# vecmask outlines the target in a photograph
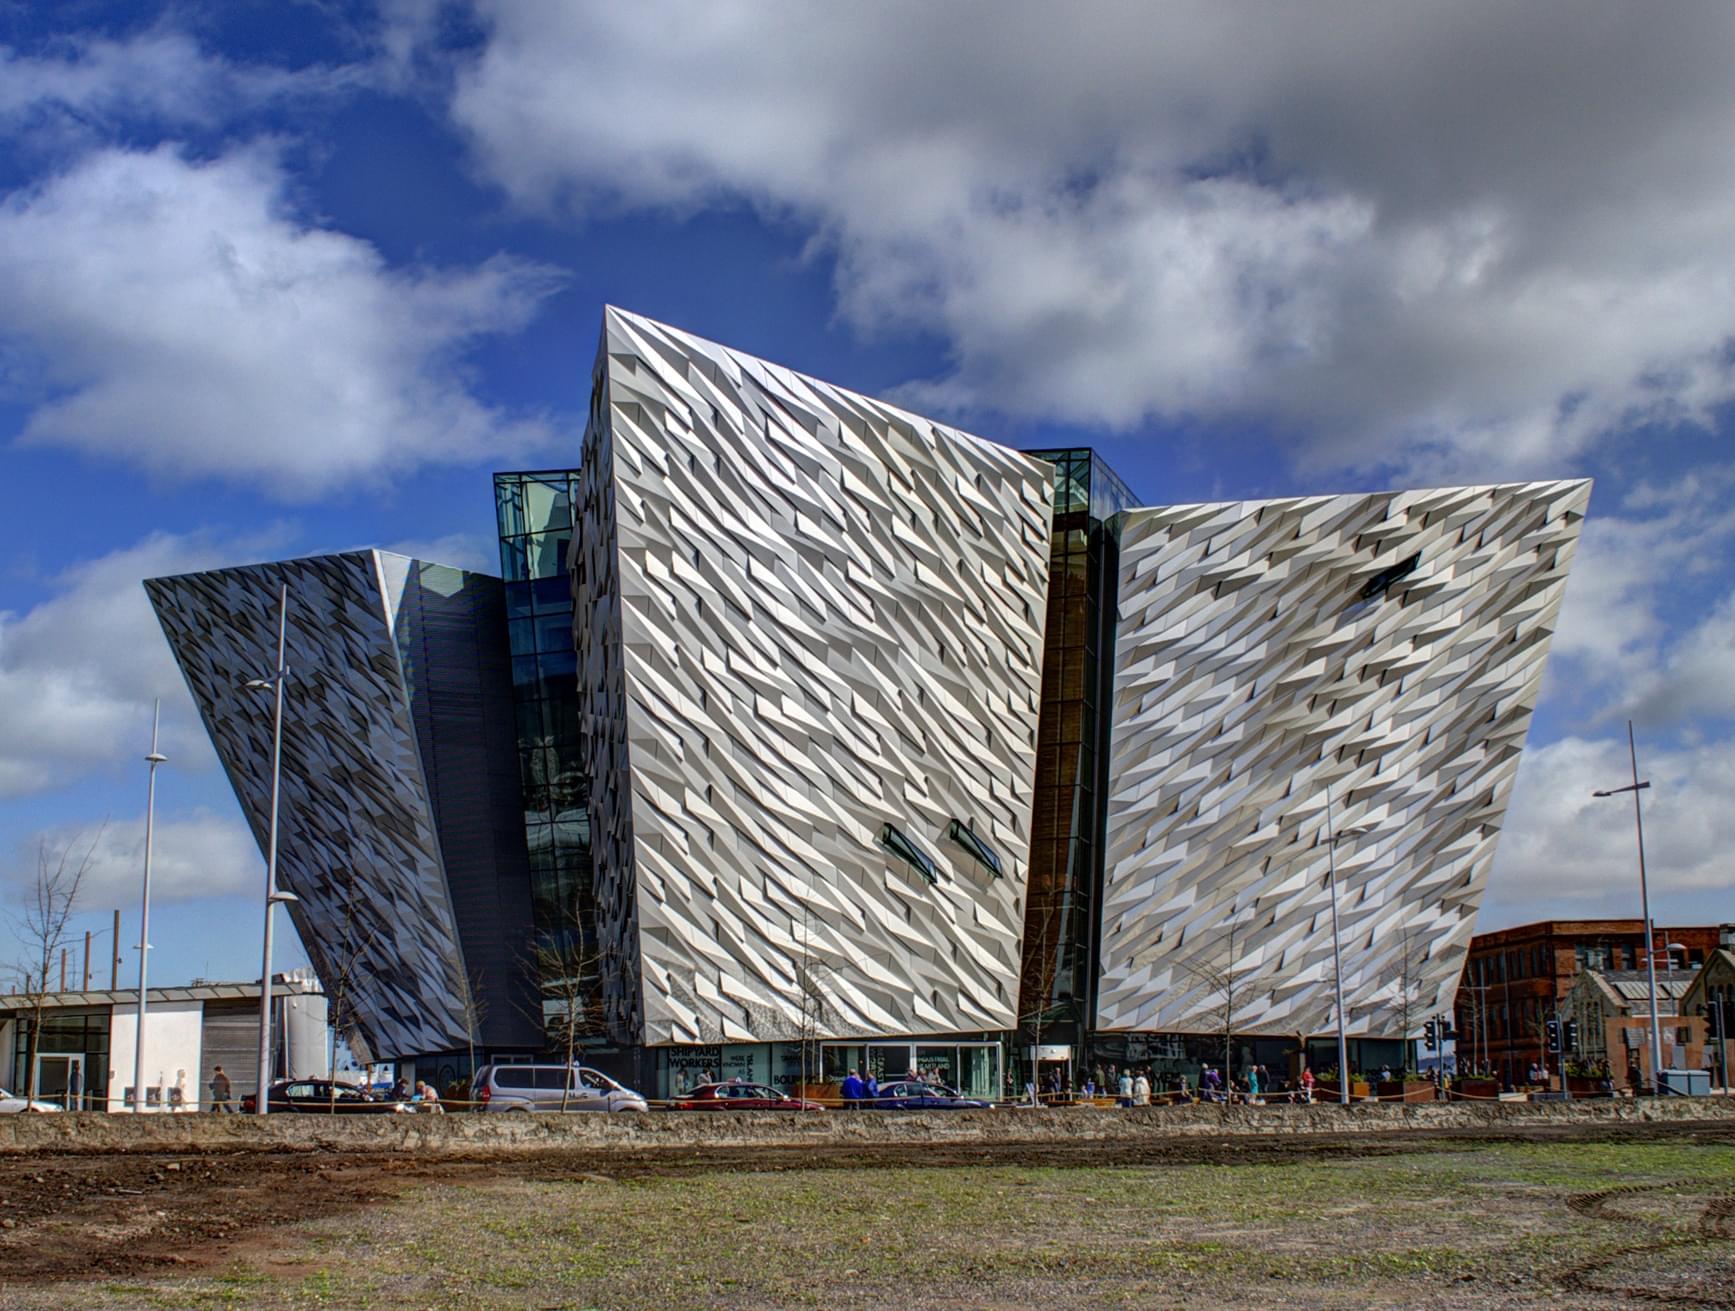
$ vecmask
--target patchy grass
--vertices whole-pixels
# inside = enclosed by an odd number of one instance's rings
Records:
[[[71,1301],[91,1306],[718,1308],[895,1304],[904,1307],[1090,1307],[1218,1302],[1330,1307],[1626,1306],[1666,1270],[1671,1298],[1684,1305],[1721,1305],[1735,1273],[1735,1243],[1721,1217],[1735,1194],[1735,1145],[1599,1142],[1563,1144],[1503,1143],[1457,1150],[1296,1159],[1227,1165],[822,1169],[546,1179],[504,1177],[424,1185],[395,1202],[283,1232],[271,1251],[216,1276],[80,1286]],[[35,1289],[19,1306],[62,1305],[72,1288]]]

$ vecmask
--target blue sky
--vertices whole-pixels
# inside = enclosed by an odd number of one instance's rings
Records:
[[[1588,795],[1624,777],[1626,718],[1638,720],[1655,912],[1662,922],[1735,921],[1735,473],[1728,447],[1735,412],[1735,8],[1465,2],[1423,13],[1379,3],[1141,6],[1002,2],[855,6],[316,3],[0,5],[0,876],[13,893],[44,845],[95,844],[84,925],[104,933],[117,905],[134,940],[150,702],[165,702],[153,980],[256,972],[260,863],[137,584],[148,575],[368,543],[490,566],[490,470],[574,462],[602,305],[611,302],[1018,446],[1094,445],[1151,502],[1591,475],[1598,488],[1481,923],[1637,912],[1631,811]]]

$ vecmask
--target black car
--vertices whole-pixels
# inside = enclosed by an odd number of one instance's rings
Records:
[[[269,1113],[346,1114],[393,1113],[401,1103],[376,1096],[365,1088],[348,1082],[325,1079],[280,1080],[270,1085],[267,1109]],[[255,1095],[248,1094],[240,1101],[244,1113],[254,1113],[257,1104]]]

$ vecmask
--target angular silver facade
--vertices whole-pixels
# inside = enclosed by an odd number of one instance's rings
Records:
[[[477,1018],[480,1041],[535,1043],[540,1039],[522,959],[528,937],[528,894],[498,580],[383,552],[362,551],[149,580],[144,584],[261,849],[268,832],[271,730],[270,695],[243,687],[248,678],[268,677],[275,663],[280,584],[290,591],[278,883],[299,898],[289,908],[303,943],[328,990],[347,972],[362,1046],[380,1056],[457,1050],[469,1042],[469,1018]],[[471,990],[489,997],[485,1016],[463,1002]]]
[[[616,1036],[654,1044],[881,1034],[933,1034],[1010,1028],[1016,1008],[1049,551],[1051,480],[1048,465],[894,408],[613,309],[606,314],[572,558],[581,690],[590,749],[598,912]],[[890,823],[932,859],[936,883],[880,843]],[[956,819],[1000,858],[999,876],[949,834]]]
[[[1325,1033],[1333,1024],[1327,832],[1367,827],[1336,847],[1348,1031],[1394,1037],[1447,1007],[1466,949],[1533,708],[1590,488],[1585,481],[1169,507],[1128,512],[1120,531],[1119,605],[1097,1020],[1103,1031],[1222,1032],[1224,972],[1234,981],[1236,1032],[1279,1035]]]

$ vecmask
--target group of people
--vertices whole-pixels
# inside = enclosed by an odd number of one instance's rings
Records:
[[[1313,1098],[1315,1080],[1312,1070],[1304,1067],[1297,1078],[1279,1083],[1262,1063],[1246,1066],[1238,1077],[1226,1078],[1221,1070],[1207,1062],[1201,1068],[1196,1089],[1185,1074],[1174,1072],[1159,1074],[1146,1067],[1120,1067],[1114,1063],[1095,1066],[1082,1091],[1086,1097],[1113,1096],[1122,1107],[1150,1105],[1158,1095],[1167,1101],[1199,1101],[1226,1104],[1263,1104],[1269,1101],[1311,1103]],[[1060,1091],[1057,1071],[1052,1088],[1045,1080],[1044,1090],[1055,1094]]]

